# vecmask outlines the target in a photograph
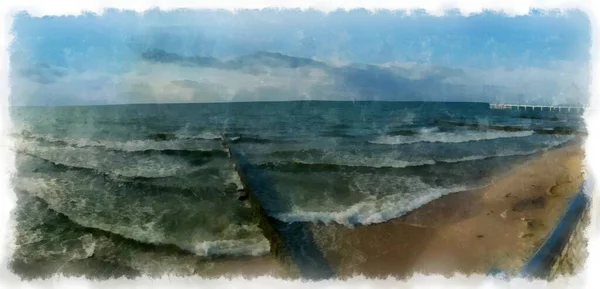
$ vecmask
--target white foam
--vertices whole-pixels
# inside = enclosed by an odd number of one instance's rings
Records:
[[[189,123],[187,123],[187,124],[177,131],[175,133],[175,137],[179,139],[193,139],[214,140],[218,140],[222,139],[221,134],[213,132],[214,131],[203,131],[199,133],[195,133],[195,129],[191,128]]]
[[[526,156],[546,151],[550,149],[561,145],[575,138],[575,136],[567,136],[563,139],[548,141],[544,142],[544,147],[527,151],[516,151],[510,150],[491,155],[476,155],[453,159],[445,159],[438,162],[453,163],[457,163],[467,161],[481,160],[496,157]]]
[[[275,218],[285,222],[311,222],[336,223],[348,226],[359,224],[371,224],[384,222],[401,216],[426,204],[447,194],[475,189],[475,187],[462,186],[433,188],[415,178],[411,182],[412,187],[417,189],[412,193],[408,193],[402,192],[364,201],[353,205],[346,209],[338,211],[307,211],[297,207],[291,212],[275,214]]]
[[[296,206],[289,212],[276,214],[275,217],[285,222],[318,222],[329,223],[333,222],[344,225],[350,226],[354,224],[368,224],[384,222],[391,219],[399,217],[432,201],[450,193],[459,192],[481,188],[476,186],[431,187],[423,182],[417,177],[403,178],[399,176],[392,180],[386,181],[379,180],[377,185],[368,175],[361,179],[354,179],[353,183],[361,190],[366,197],[363,201],[355,204],[346,209],[326,211],[316,211]],[[437,162],[458,162],[485,159],[493,157],[502,157],[535,154],[563,144],[575,138],[574,136],[566,136],[559,139],[544,142],[544,148],[527,151],[506,151],[487,156],[470,156],[462,158],[438,160]],[[382,190],[394,190],[399,192],[377,198],[376,195],[381,195]]]
[[[533,135],[534,131],[505,132],[495,131],[478,132],[472,131],[464,132],[459,133],[455,132],[437,132],[421,134],[410,136],[381,136],[369,142],[375,144],[397,145],[400,144],[410,144],[422,142],[435,143],[435,142],[444,143],[458,143],[474,141],[492,140],[493,139],[506,138],[525,137]]]
[[[131,208],[124,211],[124,200],[119,200],[118,192],[105,192],[111,188],[96,188],[94,193],[91,188],[88,193],[98,195],[105,194],[88,202],[86,198],[82,198],[79,191],[74,193],[68,189],[76,185],[62,179],[39,177],[20,177],[13,180],[13,184],[16,189],[25,191],[43,200],[49,208],[66,216],[72,221],[84,227],[94,228],[120,235],[126,238],[149,244],[171,244],[200,256],[208,256],[217,254],[224,255],[258,256],[268,253],[270,249],[269,242],[262,234],[258,226],[245,224],[230,224],[217,233],[205,229],[200,225],[193,229],[193,233],[183,238],[173,238],[159,222],[166,212],[152,211],[152,208],[137,204],[131,204]],[[107,218],[101,213],[105,210],[111,211],[113,217]],[[147,220],[147,216],[155,216],[151,220]],[[151,202],[155,200],[145,200]]]
[[[99,151],[92,147],[85,147],[81,148],[65,146],[39,146],[30,142],[22,142],[13,150],[23,153],[36,156],[47,160],[53,163],[73,167],[84,168],[125,177],[139,177],[156,178],[167,177],[191,173],[194,169],[186,160],[179,158],[163,155],[156,155],[139,157],[134,155],[129,155],[117,152]]]
[[[321,164],[325,165],[329,164],[354,167],[358,167],[365,166],[363,167],[382,168],[403,168],[415,166],[430,165],[436,164],[436,161],[432,160],[426,160],[414,162],[408,161],[385,158],[347,158],[336,159],[326,162],[314,162],[298,160],[294,160],[294,162],[300,164],[313,165],[317,165]]]
[[[265,238],[258,238],[254,239],[234,240],[222,240],[201,242],[196,245],[194,249],[194,253],[201,256],[222,255],[249,256],[262,256],[268,254],[270,251],[270,246],[269,241]]]
[[[179,139],[192,139],[213,140],[220,140],[221,136],[218,134],[211,132],[204,132],[197,134],[190,134],[178,132],[175,136]]]
[[[425,134],[429,133],[438,132],[439,130],[439,128],[437,127],[423,127],[425,128],[421,128],[419,131],[420,134]]]
[[[50,142],[63,142],[74,147],[100,147],[113,150],[118,150],[127,152],[131,152],[153,150],[181,150],[210,151],[215,149],[217,144],[213,147],[211,146],[204,148],[198,147],[199,143],[193,141],[196,140],[215,140],[221,138],[207,133],[205,134],[187,136],[180,136],[176,139],[163,141],[149,140],[109,140],[107,139],[97,140],[86,138],[59,138],[49,135],[30,134],[29,139],[35,139],[44,140]],[[202,142],[201,145],[207,145],[210,143]],[[15,141],[20,142],[19,137]]]
[[[372,157],[362,157],[354,154],[350,155],[344,155],[332,154],[330,158],[314,161],[295,159],[293,161],[300,164],[312,165],[327,164],[355,167],[390,168],[402,168],[429,165],[434,165],[440,163],[456,163],[469,161],[481,160],[498,157],[523,156],[534,154],[563,144],[575,138],[575,136],[565,136],[560,138],[538,143],[544,148],[525,151],[511,150],[507,150],[487,155],[475,155],[459,158],[437,159],[433,159],[414,161],[408,161],[396,159],[397,156],[386,155],[374,158]]]

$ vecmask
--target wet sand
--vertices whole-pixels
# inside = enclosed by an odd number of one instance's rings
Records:
[[[498,175],[490,185],[482,189],[451,194],[440,198],[402,217],[379,224],[349,228],[339,225],[313,224],[312,228],[317,244],[323,251],[328,262],[335,268],[340,278],[361,274],[373,278],[392,276],[403,278],[416,273],[451,275],[458,272],[466,274],[485,274],[495,267],[513,275],[537,249],[566,209],[570,198],[576,194],[583,180],[583,149],[581,141],[568,146],[548,151],[525,162],[506,173]]]

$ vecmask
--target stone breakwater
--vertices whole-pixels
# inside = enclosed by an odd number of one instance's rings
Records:
[[[238,175],[242,184],[242,187],[240,191],[240,200],[247,201],[249,202],[254,212],[255,217],[259,218],[259,226],[262,231],[264,236],[269,240],[271,254],[276,257],[276,258],[284,268],[285,273],[279,277],[287,278],[291,278],[295,279],[301,277],[301,273],[285,246],[280,234],[277,230],[279,226],[279,221],[269,216],[257,197],[256,192],[248,186],[248,180],[246,175],[239,160],[241,157],[237,155],[231,150],[225,137],[222,137],[222,148],[226,151],[234,169]]]

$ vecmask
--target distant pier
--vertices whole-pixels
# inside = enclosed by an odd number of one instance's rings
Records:
[[[522,110],[541,111],[576,112],[583,112],[589,109],[588,107],[574,106],[559,106],[539,105],[535,105],[513,104],[504,104],[492,103],[490,105],[490,109],[514,110]]]

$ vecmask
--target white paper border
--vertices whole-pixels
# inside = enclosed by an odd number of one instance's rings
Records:
[[[584,271],[576,277],[559,279],[551,283],[518,279],[513,279],[508,282],[485,278],[481,276],[457,276],[449,279],[439,276],[428,276],[418,275],[407,281],[385,280],[376,281],[363,278],[355,278],[346,282],[338,281],[325,281],[314,283],[296,281],[291,282],[269,278],[260,278],[249,281],[241,278],[230,280],[224,279],[208,280],[197,277],[191,278],[165,278],[161,279],[139,278],[135,280],[120,279],[102,282],[94,282],[81,278],[68,278],[60,277],[28,283],[19,281],[18,277],[8,272],[6,267],[12,241],[9,237],[14,235],[10,229],[9,214],[14,207],[16,198],[9,184],[10,175],[14,168],[14,155],[8,151],[8,141],[3,134],[0,138],[0,235],[3,241],[0,245],[0,288],[142,288],[280,288],[446,288],[600,288],[600,260],[597,227],[598,229],[597,197],[593,198],[591,214],[591,224],[588,230],[589,240],[588,257]],[[365,8],[369,10],[386,9],[423,9],[434,15],[442,15],[445,9],[459,9],[464,14],[476,13],[486,10],[501,10],[510,15],[520,15],[529,13],[530,9],[581,9],[587,13],[592,23],[592,31],[593,43],[591,48],[592,58],[591,69],[590,102],[592,107],[600,107],[600,98],[598,97],[599,75],[598,62],[600,10],[593,4],[594,0],[586,1],[532,0],[459,0],[451,1],[437,0],[433,1],[419,0],[344,0],[326,1],[304,0],[223,0],[217,1],[195,0],[108,0],[104,1],[84,0],[53,1],[49,0],[3,0],[1,7],[4,18],[0,25],[1,31],[0,41],[3,47],[7,47],[12,39],[9,33],[12,22],[11,16],[14,11],[27,10],[32,16],[55,15],[77,15],[84,11],[99,13],[105,8],[134,10],[139,12],[156,7],[165,10],[176,8],[214,8],[232,10],[248,8],[254,9],[269,8],[287,8],[316,9],[328,12],[339,9]],[[586,144],[586,158],[589,179],[598,180],[600,169],[600,141],[598,132],[600,125],[598,113],[590,112],[585,116],[589,134]],[[5,48],[1,53],[0,62],[1,66],[0,89],[2,96],[0,100],[0,131],[5,134],[11,123],[8,114],[8,97],[10,90],[8,79],[8,52]],[[595,196],[597,191],[597,182],[593,182]]]

